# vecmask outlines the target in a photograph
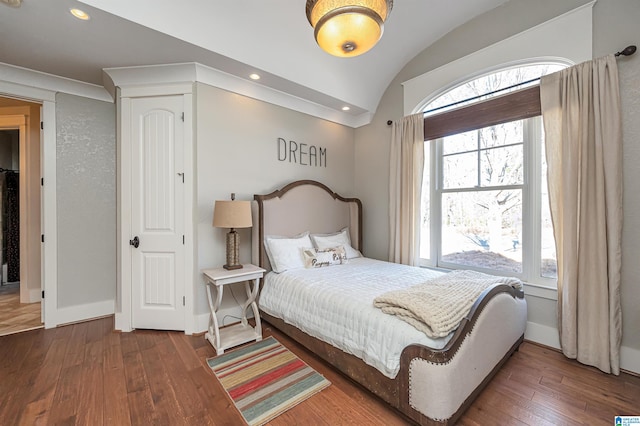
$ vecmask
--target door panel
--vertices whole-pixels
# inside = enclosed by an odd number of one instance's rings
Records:
[[[132,328],[184,330],[185,316],[183,303],[184,289],[184,234],[182,165],[183,160],[184,127],[181,117],[183,109],[183,96],[167,96],[160,97],[133,99],[131,104],[132,120],[132,204],[131,218],[132,232],[131,237],[139,237],[139,248],[131,246],[132,264]]]

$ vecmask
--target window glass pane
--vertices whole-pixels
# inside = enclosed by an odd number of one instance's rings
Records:
[[[481,148],[488,148],[502,146],[517,143],[523,143],[523,119],[515,121],[487,127],[479,130],[480,138],[480,144]]]
[[[478,149],[478,131],[476,130],[461,133],[444,138],[442,146],[443,153],[444,155],[470,151]]]
[[[501,271],[522,273],[522,250],[521,246],[522,224],[522,189],[513,190],[448,193],[442,194],[442,222],[441,261],[464,266],[474,266]],[[508,203],[502,203],[506,192],[510,193]]]
[[[472,188],[478,186],[477,163],[478,155],[476,151],[471,153],[459,154],[444,156],[442,160],[443,168],[443,188],[447,189],[452,188]]]
[[[456,87],[445,93],[428,104],[423,111],[429,111],[438,108],[445,107],[441,109],[427,114],[434,114],[457,108],[488,99],[494,96],[498,96],[533,85],[538,84],[538,81],[508,89],[491,95],[490,92],[498,90],[564,69],[567,66],[559,64],[544,64],[538,63],[504,70],[485,76],[479,78]],[[446,106],[458,102],[462,102],[453,106]],[[480,98],[467,100],[478,96]]]
[[[515,185],[523,184],[523,172],[524,166],[523,161],[523,145],[516,145],[500,148],[495,148],[481,151],[481,162],[480,168],[481,172],[481,186],[486,187],[492,186]]]
[[[544,136],[541,137],[541,214],[541,258],[540,273],[542,277],[549,278],[557,278],[557,273],[556,250],[551,216],[550,212],[547,179],[547,167],[544,140]]]

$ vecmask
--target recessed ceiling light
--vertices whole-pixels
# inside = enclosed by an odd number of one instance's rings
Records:
[[[251,74],[248,76],[253,80],[258,80],[260,79],[260,75],[259,75],[255,73]]]
[[[350,107],[348,106],[343,106],[342,109],[344,111],[349,111],[350,109]]]
[[[78,19],[83,20],[89,20],[90,18],[89,14],[81,10],[76,8],[73,8],[69,10],[71,14]]]

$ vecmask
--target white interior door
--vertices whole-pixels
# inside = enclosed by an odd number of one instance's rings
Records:
[[[184,239],[184,124],[182,120],[184,108],[184,96],[166,96],[162,97],[136,98],[131,100],[131,175],[132,179],[131,194],[131,276],[132,328],[179,330],[185,330],[184,283],[185,252]]]

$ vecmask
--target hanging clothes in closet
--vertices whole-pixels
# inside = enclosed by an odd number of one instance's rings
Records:
[[[6,250],[4,258],[7,264],[7,282],[15,282],[20,280],[20,228],[19,221],[20,217],[19,206],[19,173],[12,171],[7,171],[5,174],[5,180],[6,196],[4,199],[5,203],[5,227],[4,238],[6,241]]]

